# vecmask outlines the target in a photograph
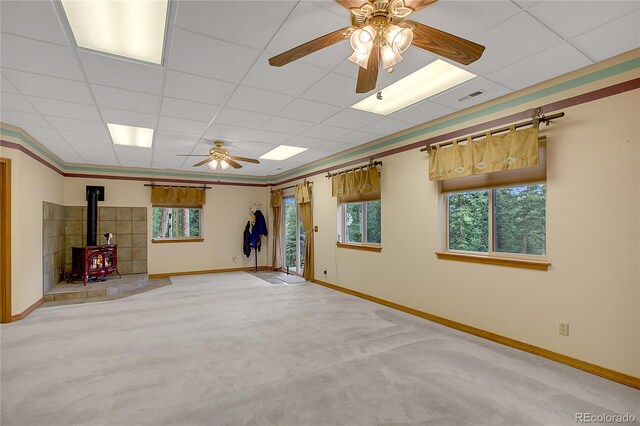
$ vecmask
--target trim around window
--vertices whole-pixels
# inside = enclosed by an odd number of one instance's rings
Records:
[[[154,244],[163,243],[177,243],[198,242],[204,242],[204,238],[165,238],[163,239],[153,239],[150,241]]]
[[[374,245],[358,243],[348,243],[336,242],[336,247],[357,250],[375,252],[381,252],[383,248],[379,245]]]
[[[446,251],[448,252],[437,252],[435,253],[438,258],[439,259],[461,261],[475,263],[489,264],[503,266],[547,271],[551,263],[546,261],[531,260],[522,258],[514,258],[493,256],[460,252]]]

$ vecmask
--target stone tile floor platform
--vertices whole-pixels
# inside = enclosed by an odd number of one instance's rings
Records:
[[[147,274],[134,274],[132,275],[123,275],[121,279],[116,276],[108,276],[106,281],[88,282],[86,286],[79,281],[70,283],[62,282],[57,285],[44,295],[44,303],[42,307],[103,301],[114,300],[170,285],[171,281],[167,278],[159,279],[149,279]]]

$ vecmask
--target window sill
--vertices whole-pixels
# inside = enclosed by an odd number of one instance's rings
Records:
[[[153,239],[151,240],[152,244],[165,243],[181,243],[198,242],[202,242],[205,240],[202,238],[186,238],[182,239]]]
[[[452,260],[476,263],[489,264],[503,266],[546,271],[551,263],[546,261],[540,261],[490,256],[475,255],[463,253],[443,252],[436,252],[438,259]]]
[[[359,244],[345,243],[337,242],[336,247],[340,248],[344,248],[358,250],[376,252],[381,252],[383,247],[379,246],[375,246]]]

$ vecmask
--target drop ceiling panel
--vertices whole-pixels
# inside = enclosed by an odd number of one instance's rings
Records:
[[[316,149],[328,152],[327,153],[327,156],[336,153],[341,152],[353,148],[353,145],[348,144],[343,142],[333,141],[329,141],[318,147]]]
[[[429,98],[429,101],[439,105],[459,110],[467,108],[507,94],[511,92],[511,90],[484,78],[479,77],[474,79],[453,88],[439,95]],[[483,91],[481,95],[463,100],[458,100],[477,91]]]
[[[455,109],[433,103],[426,100],[419,103],[392,114],[388,117],[414,124],[421,124],[446,115],[456,112]]]
[[[199,141],[199,136],[172,131],[158,130],[154,136],[154,151],[157,153],[164,153],[173,155],[177,153],[184,154],[188,154],[191,150]]]
[[[4,110],[8,110],[24,112],[32,113],[37,114],[38,112],[27,100],[26,98],[18,94],[14,93],[5,92],[3,91],[0,95],[0,107]]]
[[[313,124],[305,121],[295,120],[287,118],[277,117],[273,117],[266,123],[262,127],[263,130],[278,132],[294,135],[296,135],[308,129],[313,126]]]
[[[158,121],[158,115],[128,111],[111,108],[101,108],[100,110],[105,122],[109,123],[125,125],[137,127],[151,128],[155,129]]]
[[[615,55],[640,47],[640,10],[611,22],[596,29],[583,34],[573,39],[572,43],[581,49],[593,59],[598,60],[603,60]]]
[[[67,46],[69,44],[63,31],[51,2],[49,1],[2,1],[0,4],[0,26],[3,32],[14,34],[34,39]]]
[[[324,125],[322,124],[318,124],[311,128],[301,134],[303,136],[320,139],[327,140],[331,140],[349,133],[349,130],[347,129]]]
[[[86,83],[52,77],[31,73],[3,68],[4,76],[24,95],[42,97],[52,99],[90,104],[94,103]]]
[[[61,101],[36,97],[28,97],[29,100],[41,114],[46,115],[93,121],[102,121],[95,106],[73,102]]]
[[[168,97],[164,97],[162,103],[161,114],[164,116],[191,119],[201,121],[211,121],[220,110],[219,106],[212,105]]]
[[[190,120],[182,118],[178,118],[161,116],[158,126],[158,129],[169,130],[186,133],[193,134],[203,134],[207,127],[209,122]]]
[[[383,118],[383,116],[375,114],[357,110],[350,108],[346,108],[339,114],[337,114],[323,122],[323,124],[355,130],[378,121]]]
[[[332,32],[338,29],[346,27],[350,25],[350,13],[345,9],[343,17],[337,15],[317,6],[312,0],[308,2],[299,2],[291,14],[273,38],[267,47],[267,51],[279,53],[286,51],[298,45]]]
[[[2,34],[0,41],[2,52],[2,66],[8,68],[31,72],[75,80],[84,80],[79,67],[76,62],[75,57],[71,48],[15,36],[8,34]]]
[[[215,124],[224,124],[238,127],[255,128],[255,129],[259,128],[263,125],[270,119],[270,115],[230,108],[225,108],[216,116]]]
[[[86,75],[89,82],[101,85],[142,92],[158,95],[162,95],[162,83],[164,75],[164,69],[161,67],[98,53],[85,51],[79,51],[78,54]]]
[[[640,8],[640,2],[636,1],[577,1],[542,1],[528,9],[529,13],[539,19],[555,32],[565,38],[572,38],[632,12]],[[636,21],[636,28],[640,26],[640,22]]]
[[[213,104],[220,104],[235,88],[234,84],[184,73],[168,70],[167,72],[164,93],[165,96],[198,102]]]
[[[273,149],[276,145],[270,143],[266,143],[253,141],[243,141],[237,143],[233,148],[232,155],[236,155],[252,157],[256,157],[256,158]],[[264,160],[258,160],[262,162]]]
[[[288,143],[294,146],[308,148],[317,148],[325,144],[326,142],[325,140],[303,136],[298,135],[292,138]]]
[[[153,150],[149,148],[122,146],[115,145],[114,148],[120,161],[120,165],[124,166],[149,168],[152,164],[152,156]]]
[[[60,132],[65,139],[82,157],[86,162],[94,164],[99,164],[118,165],[118,163],[113,146],[106,134],[106,132],[102,133],[91,133],[62,130]]]
[[[326,70],[322,69],[297,61],[288,64],[282,67],[274,67],[268,64],[268,58],[276,55],[264,53],[260,56],[242,82],[245,85],[295,96],[300,95],[327,74]]]
[[[479,60],[471,64],[467,69],[476,74],[485,75],[560,43],[562,39],[526,12],[520,13],[485,32],[476,37],[474,41],[488,47]]]
[[[214,124],[206,131],[205,137],[212,139],[233,140],[244,140],[251,136],[256,130],[243,127],[237,127],[229,125],[219,124]]]
[[[92,90],[98,104],[102,107],[107,107],[131,111],[153,114],[158,114],[160,107],[160,97],[155,95],[110,87],[95,85],[91,85]]]
[[[29,134],[37,141],[42,144],[48,147],[49,141],[57,139],[63,139],[60,135],[55,129],[32,126],[24,129]]]
[[[356,79],[333,73],[330,73],[322,79],[303,94],[303,98],[338,106],[347,107],[353,105],[368,95],[355,93]]]
[[[276,32],[282,22],[295,6],[295,1],[180,1],[176,21],[176,26],[208,36],[256,49],[263,49],[267,43]],[[243,19],[238,19],[239,15]]]
[[[179,157],[171,156],[161,156],[156,153],[153,158],[152,165],[153,168],[164,169],[176,170],[180,168],[183,163],[184,159]]]
[[[239,86],[227,102],[228,106],[240,109],[268,114],[275,114],[291,102],[295,98],[291,96],[245,86]]]
[[[230,82],[239,82],[259,56],[260,52],[256,50],[243,47],[176,28],[173,34],[171,53],[168,65],[170,69],[176,70]]]
[[[370,142],[379,138],[380,136],[375,134],[359,131],[351,131],[351,132],[337,138],[336,141],[345,143],[351,145],[358,145]],[[406,125],[410,126],[409,124]]]
[[[386,135],[404,130],[414,126],[411,124],[406,122],[393,119],[389,118],[384,118],[376,122],[361,128],[362,131],[379,135]]]
[[[49,123],[39,114],[30,113],[17,111],[5,110],[3,109],[0,113],[0,121],[21,127],[35,126],[42,127],[51,127]]]
[[[318,123],[332,116],[342,110],[342,107],[322,103],[299,98],[295,100],[281,111],[278,114],[279,116],[306,121],[314,123]]]
[[[1,77],[0,86],[1,91],[6,92],[17,93],[17,89],[10,83],[8,79],[6,79],[3,74]]]
[[[293,135],[263,130],[258,130],[251,135],[247,140],[254,141],[269,144],[275,144],[273,145],[283,144],[290,140],[293,136]]]
[[[74,119],[63,117],[46,116],[47,121],[55,128],[61,130],[69,130],[81,132],[96,133],[101,133],[104,129],[104,124],[101,122]]]
[[[592,63],[587,57],[568,43],[562,43],[516,63],[506,67],[488,76],[491,80],[499,83],[513,90],[521,89],[588,65]],[[530,72],[535,68],[535,73]]]
[[[86,162],[66,141],[59,137],[56,138],[50,138],[46,139],[46,143],[40,142],[40,140],[36,139],[41,143],[45,144],[50,151],[51,151],[62,160],[66,162],[77,163],[81,163]]]

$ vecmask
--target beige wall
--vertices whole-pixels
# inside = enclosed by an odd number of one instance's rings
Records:
[[[182,243],[148,244],[148,269],[150,274],[248,267],[254,266],[254,255],[248,258],[242,254],[242,234],[247,221],[252,218],[249,209],[254,203],[266,206],[268,192],[265,188],[221,185],[211,185],[213,189],[207,190],[207,202],[204,209],[203,228],[204,243]],[[100,202],[99,206],[140,207],[148,207],[148,235],[151,239],[152,213],[150,198],[150,188],[144,186],[144,182],[101,179],[66,178],[64,184],[64,205],[84,205],[85,185],[105,185],[105,202]],[[263,247],[257,263],[261,266],[267,265],[268,252],[265,248],[271,244],[271,236],[263,240]],[[263,207],[263,213],[267,216],[267,209]]]
[[[12,314],[16,315],[24,311],[41,298],[43,294],[43,201],[62,204],[63,198],[63,177],[49,168],[25,154],[13,149],[2,148],[0,156],[12,159],[12,206],[11,210],[12,222]]]
[[[636,90],[563,110],[567,116],[542,131],[548,136],[547,252],[552,266],[545,272],[436,259],[434,253],[442,247],[442,230],[439,224],[440,198],[437,184],[427,179],[428,156],[415,150],[382,158],[382,253],[335,248],[337,205],[331,194],[330,181],[322,176],[314,176],[314,221],[320,230],[315,239],[315,275],[318,279],[515,339],[635,376],[640,376],[640,230],[639,223],[640,155],[639,142],[640,91]],[[497,117],[545,104],[543,100],[498,113]],[[570,322],[570,337],[558,335],[558,321]],[[616,81],[601,81],[603,87]],[[468,127],[469,121],[457,127]]]

